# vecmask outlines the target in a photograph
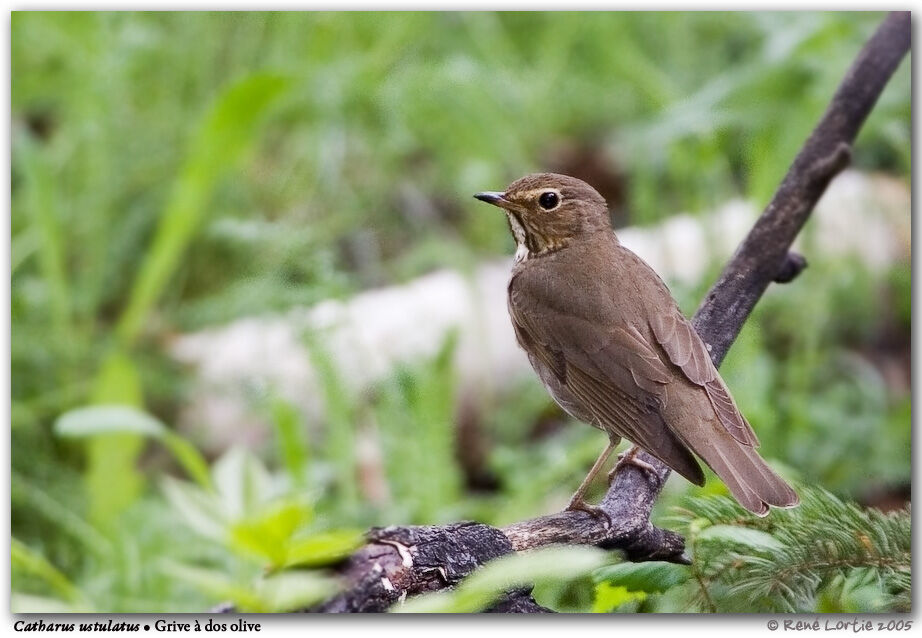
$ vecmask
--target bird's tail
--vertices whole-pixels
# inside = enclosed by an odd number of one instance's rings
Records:
[[[780,507],[793,507],[799,503],[799,498],[793,489],[769,467],[754,448],[732,440],[722,441],[720,445],[708,445],[695,451],[715,472],[725,483],[733,495],[742,506],[760,516],[768,515],[770,505]]]

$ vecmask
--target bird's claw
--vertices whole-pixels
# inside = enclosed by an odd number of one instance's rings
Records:
[[[640,459],[636,458],[639,448],[633,446],[629,451],[619,454],[617,463],[608,474],[608,481],[610,485],[616,473],[625,465],[632,465],[650,474],[654,478],[658,478],[658,472],[652,465]]]
[[[612,519],[606,511],[600,507],[588,504],[585,500],[573,498],[564,510],[566,511],[582,511],[598,519],[603,519],[609,528],[612,527]]]

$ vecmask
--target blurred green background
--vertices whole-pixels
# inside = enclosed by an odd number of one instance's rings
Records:
[[[678,210],[704,213],[737,196],[764,206],[857,52],[884,15],[877,13],[350,13],[14,13],[12,17],[12,533],[14,610],[199,611],[223,599],[249,610],[289,609],[323,599],[336,586],[325,566],[351,550],[370,524],[444,522],[468,517],[499,524],[548,512],[547,494],[575,489],[603,442],[590,427],[570,427],[535,380],[509,400],[478,408],[484,416],[486,482],[466,475],[454,452],[456,383],[449,339],[438,357],[397,371],[367,406],[356,405],[343,390],[334,365],[316,349],[327,417],[312,424],[292,405],[268,396],[263,409],[275,432],[265,447],[206,456],[174,423],[188,397],[189,373],[167,355],[165,345],[172,335],[402,282],[441,267],[465,268],[512,252],[502,216],[476,214],[471,192],[498,187],[532,170],[558,170],[586,178],[608,197],[617,225],[653,225]],[[766,457],[783,461],[791,477],[871,508],[899,509],[910,500],[910,264],[907,256],[881,275],[854,259],[813,259],[796,283],[762,302],[727,359],[725,378],[758,431]],[[552,580],[537,591],[543,603],[567,610],[731,610],[734,592],[714,571],[715,588],[703,602],[683,584],[639,598],[618,584]],[[887,173],[909,185],[911,88],[908,61],[893,78],[857,140],[853,165],[861,171]],[[371,408],[384,434],[414,424],[405,457],[399,446],[387,448],[388,503],[373,502],[354,480],[356,421]],[[849,611],[898,608],[888,581],[839,570],[790,605],[801,610]],[[726,492],[716,480],[700,490],[674,478],[658,509],[664,517],[685,499]],[[713,277],[673,291],[691,313]]]

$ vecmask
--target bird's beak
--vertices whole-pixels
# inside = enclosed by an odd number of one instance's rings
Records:
[[[479,200],[501,207],[504,202],[506,202],[504,197],[505,193],[501,192],[488,191],[475,194],[474,197]]]

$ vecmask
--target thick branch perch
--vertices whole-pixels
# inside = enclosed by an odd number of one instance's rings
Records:
[[[633,560],[667,560],[685,563],[684,542],[680,535],[654,527],[649,520],[652,507],[671,470],[649,455],[642,453],[639,457],[656,468],[655,478],[631,465],[621,466],[601,504],[612,522],[579,511],[567,511],[513,524],[501,530],[477,523],[458,523],[446,526],[396,527],[370,530],[368,544],[349,559],[343,571],[350,588],[318,608],[317,612],[383,611],[403,597],[454,585],[479,565],[506,553],[553,544],[587,544],[622,550]],[[693,324],[708,346],[714,365],[720,364],[754,306],[772,281],[790,282],[806,265],[804,258],[789,251],[793,241],[833,177],[847,165],[854,138],[887,83],[910,47],[910,12],[890,13],[851,65],[822,118],[793,163],[775,195],[736,252],[694,316]],[[537,605],[526,591],[511,592],[493,606],[494,611],[548,611]]]

